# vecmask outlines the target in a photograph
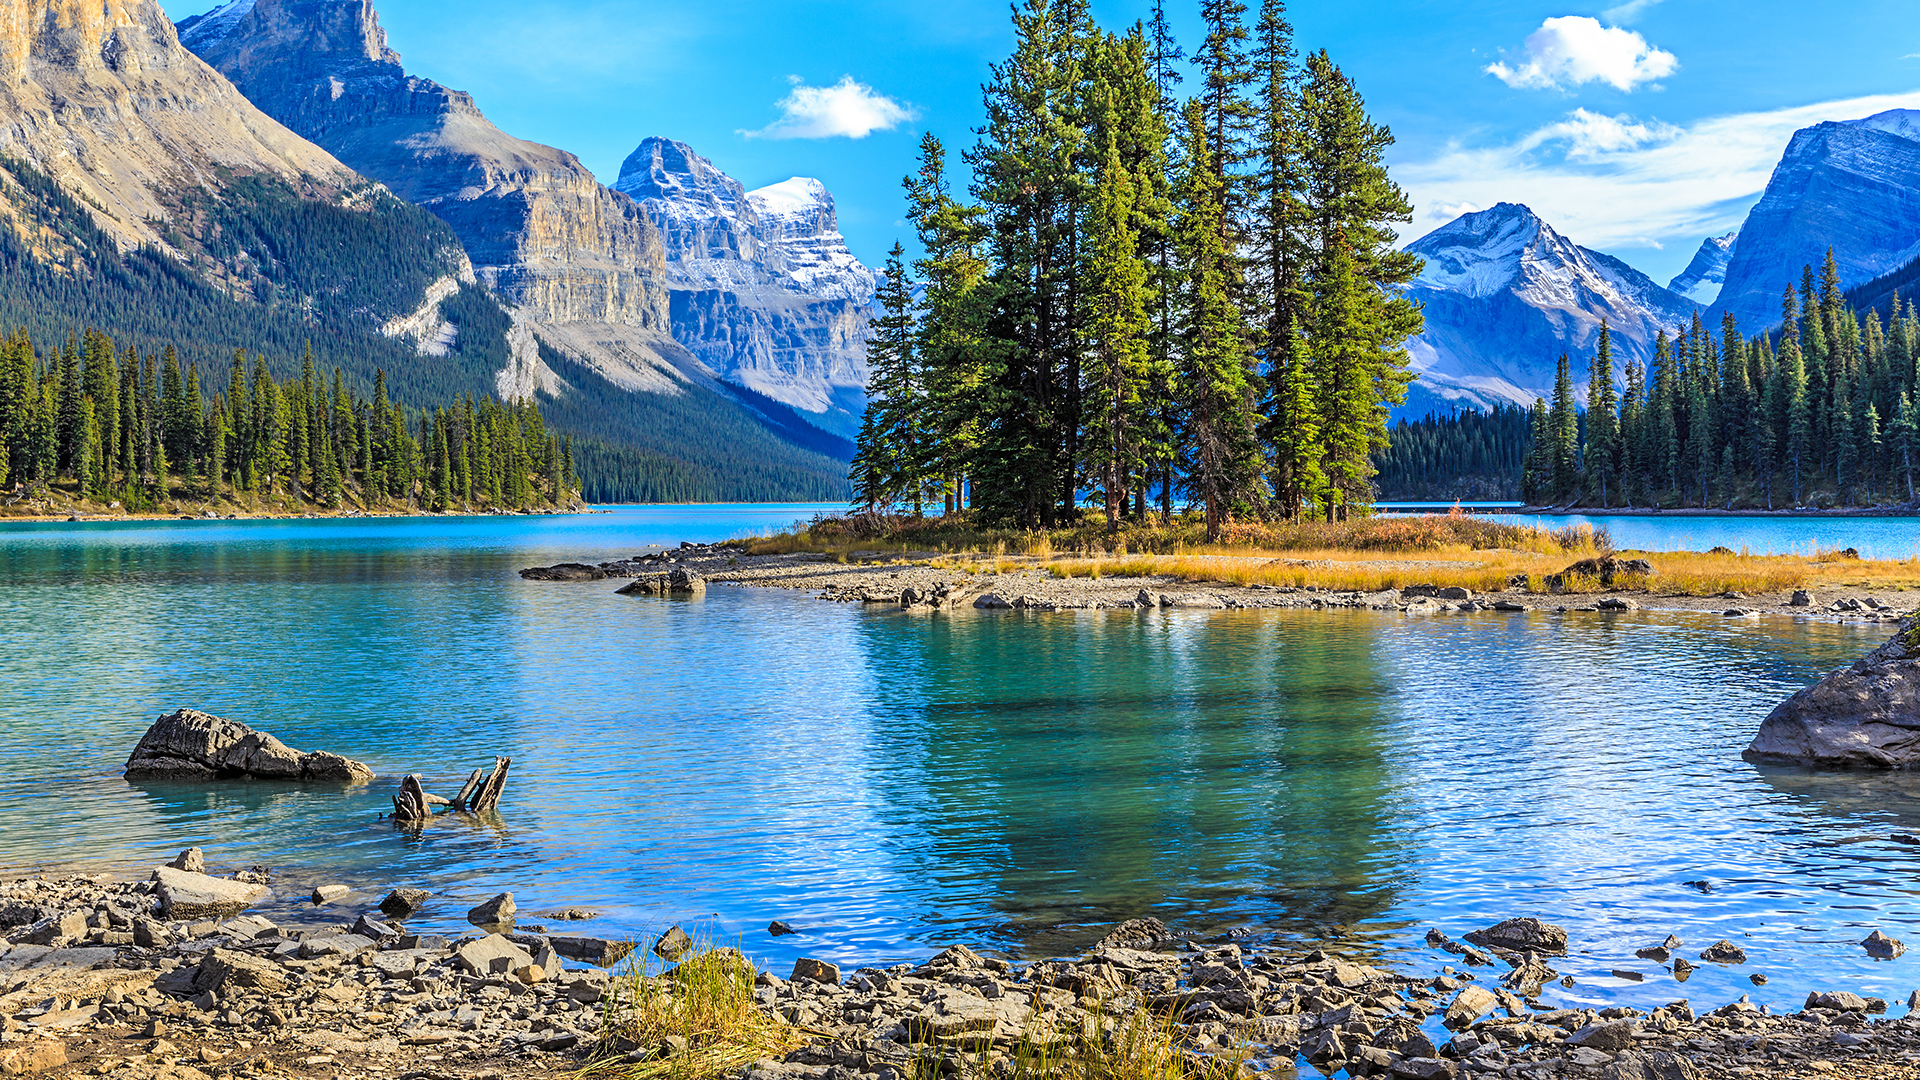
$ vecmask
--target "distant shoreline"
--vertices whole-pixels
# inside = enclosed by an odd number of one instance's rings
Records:
[[[1666,509],[1652,508],[1615,508],[1527,506],[1503,510],[1486,512],[1519,515],[1542,516],[1721,517],[1804,517],[1819,518],[1920,517],[1920,509],[1903,507],[1893,508],[1839,508],[1829,509],[1799,508],[1767,510],[1763,509],[1685,508]]]

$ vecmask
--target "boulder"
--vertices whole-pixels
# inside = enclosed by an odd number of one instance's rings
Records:
[[[1469,1026],[1497,1007],[1499,1001],[1492,992],[1477,986],[1469,986],[1462,989],[1445,1010],[1444,1025],[1452,1030]]]
[[[57,1039],[43,1038],[32,1038],[25,1041],[13,1041],[0,1046],[0,1075],[27,1075],[36,1074],[67,1064],[65,1044]]]
[[[214,877],[161,866],[154,871],[152,879],[156,884],[163,917],[176,921],[230,916],[271,898],[273,893],[265,886]]]
[[[1810,993],[1803,1008],[1807,1010],[1820,1009],[1843,1012],[1857,1012],[1864,1013],[1869,1009],[1866,999],[1847,991],[1825,992],[1815,992]]]
[[[636,943],[588,936],[554,935],[548,939],[552,949],[563,956],[599,967],[609,967],[623,959],[635,949]]]
[[[1746,963],[1747,957],[1743,949],[1727,940],[1721,940],[1710,945],[1698,955],[1700,959],[1707,962],[1738,965]]]
[[[390,918],[403,919],[415,913],[430,897],[429,891],[424,889],[401,887],[392,890],[379,904],[379,910]]]
[[[482,976],[493,974],[505,975],[534,963],[533,957],[519,946],[501,935],[494,934],[463,943],[455,951],[455,960],[471,974]]]
[[[1806,764],[1839,767],[1906,768],[1920,765],[1920,618],[1904,620],[1892,639],[1848,667],[1833,672],[1779,704],[1765,719],[1743,755],[1748,762],[1764,764]]]
[[[839,969],[836,965],[812,958],[803,958],[796,960],[791,977],[791,981],[799,982],[803,981],[829,985],[837,985],[840,979]]]
[[[1632,1020],[1622,1019],[1608,1022],[1597,1022],[1578,1029],[1566,1037],[1565,1044],[1569,1047],[1582,1047],[1609,1052],[1630,1049],[1634,1044],[1634,1036],[1638,1025]]]
[[[467,917],[468,921],[477,926],[487,927],[513,923],[517,908],[512,894],[508,892],[496,896],[470,910]]]
[[[1602,587],[1610,588],[1644,584],[1646,578],[1653,573],[1653,567],[1648,561],[1639,559],[1622,559],[1612,555],[1578,561],[1558,573],[1547,577],[1544,581],[1551,593],[1564,593],[1573,583],[1574,577],[1585,578],[1595,581]]]
[[[265,958],[244,952],[215,948],[202,958],[192,978],[193,990],[221,993],[233,989],[249,989],[271,994],[285,991],[290,984],[288,973],[281,965]]]
[[[343,884],[322,884],[313,890],[311,896],[312,903],[318,905],[331,903],[348,895],[351,891],[350,887]]]
[[[182,709],[158,718],[143,736],[126,764],[125,775],[128,780],[147,779],[180,780],[245,777],[320,783],[361,784],[375,779],[373,770],[360,762],[327,752],[304,753],[288,747],[273,736],[239,723],[191,709]]]
[[[660,595],[703,596],[707,587],[705,579],[699,574],[679,567],[664,574],[655,574],[637,578],[615,592],[621,595]]]
[[[519,576],[528,580],[555,581],[588,581],[605,580],[608,576],[607,572],[598,567],[579,563],[562,563],[551,566],[526,568],[519,571]]]
[[[1569,937],[1564,929],[1531,917],[1507,919],[1494,926],[1465,934],[1466,941],[1485,947],[1554,955],[1565,954]]]
[[[1876,929],[1860,943],[1869,955],[1877,959],[1894,960],[1904,953],[1904,943],[1886,935],[1881,931]]]
[[[694,948],[694,942],[679,926],[675,925],[662,934],[653,947],[653,953],[669,963],[677,962]]]
[[[198,847],[191,847],[181,852],[169,865],[174,868],[196,873],[205,873],[206,869],[202,850]]]

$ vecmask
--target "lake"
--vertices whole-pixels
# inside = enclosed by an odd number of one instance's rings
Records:
[[[1718,1005],[1741,995],[1795,1009],[1810,989],[1845,988],[1902,1000],[1913,985],[1905,962],[1873,963],[1855,943],[1873,929],[1920,939],[1920,848],[1892,837],[1920,831],[1920,778],[1754,768],[1737,756],[1765,712],[1786,695],[1884,638],[1885,628],[1658,613],[1484,613],[1422,617],[1366,612],[973,612],[931,616],[823,602],[803,592],[714,586],[702,602],[615,596],[613,583],[524,582],[516,568],[779,528],[819,507],[637,507],[586,517],[13,525],[0,530],[0,761],[0,866],[141,868],[200,844],[215,868],[269,865],[288,900],[327,880],[359,886],[363,903],[403,883],[436,890],[418,928],[458,931],[469,906],[511,889],[524,913],[570,904],[606,911],[581,932],[644,936],[676,922],[780,965],[803,953],[854,965],[910,959],[960,941],[1028,957],[1078,950],[1119,919],[1152,914],[1196,938],[1242,930],[1277,941],[1337,938],[1356,956],[1437,967],[1425,929],[1460,934],[1511,915],[1536,914],[1569,928],[1575,988],[1548,987],[1549,1002]],[[266,783],[128,784],[119,769],[153,717],[188,705],[372,763],[382,780],[347,792]],[[497,824],[439,818],[415,836],[381,819],[401,774],[418,771],[442,795],[498,752],[515,760]],[[1737,548],[1749,534],[1870,549],[1883,520],[1710,518],[1673,526]],[[1746,968],[1702,967],[1685,987],[1632,952],[1671,933],[1697,949],[1726,936],[1753,957]],[[351,917],[352,904],[312,912],[288,901],[274,917]],[[803,932],[774,940],[764,930],[777,917]],[[1614,967],[1644,972],[1642,985],[1611,977]]]

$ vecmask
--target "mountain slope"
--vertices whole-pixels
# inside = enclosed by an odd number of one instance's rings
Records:
[[[1714,312],[1731,311],[1749,332],[1779,323],[1783,289],[1799,283],[1803,266],[1819,267],[1831,247],[1844,285],[1852,287],[1894,270],[1920,255],[1920,111],[1894,110],[1859,120],[1816,124],[1795,133],[1760,199],[1741,228]]]
[[[1710,305],[1717,299],[1725,280],[1726,269],[1739,234],[1737,229],[1724,235],[1705,239],[1686,268],[1669,282],[1667,289],[1697,303]]]
[[[1603,318],[1611,328],[1617,358],[1649,359],[1658,330],[1678,331],[1688,323],[1695,305],[1615,258],[1571,243],[1522,204],[1502,203],[1485,211],[1465,215],[1406,246],[1426,262],[1407,294],[1425,306],[1426,330],[1408,344],[1418,376],[1399,415],[1414,416],[1454,404],[1483,408],[1499,402],[1526,404],[1551,393],[1558,356],[1569,353],[1581,382]]]
[[[626,160],[615,186],[643,208],[665,238],[673,338],[723,377],[815,416],[814,423],[845,436],[856,430],[864,403],[865,345],[876,277],[851,254],[838,230],[832,197],[818,180],[795,178],[751,192],[682,143],[649,137]]]

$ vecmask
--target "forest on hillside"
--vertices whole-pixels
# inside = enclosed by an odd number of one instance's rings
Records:
[[[870,400],[852,469],[858,504],[937,508],[1036,528],[1076,518],[1085,492],[1112,525],[1194,506],[1213,537],[1229,519],[1340,515],[1373,502],[1374,452],[1388,444],[1387,417],[1409,380],[1404,340],[1422,330],[1420,311],[1397,290],[1418,274],[1420,260],[1392,246],[1412,207],[1382,164],[1392,133],[1369,118],[1359,90],[1324,50],[1299,57],[1281,0],[1266,0],[1252,23],[1237,0],[1201,0],[1205,35],[1188,63],[1158,2],[1149,21],[1113,33],[1096,24],[1086,0],[1024,0],[1014,10],[1015,48],[983,85],[987,122],[961,158],[968,174],[951,177],[946,147],[926,136],[918,170],[903,183],[922,255],[909,266],[899,244],[887,261],[870,348]],[[1193,94],[1178,90],[1190,70]]]

